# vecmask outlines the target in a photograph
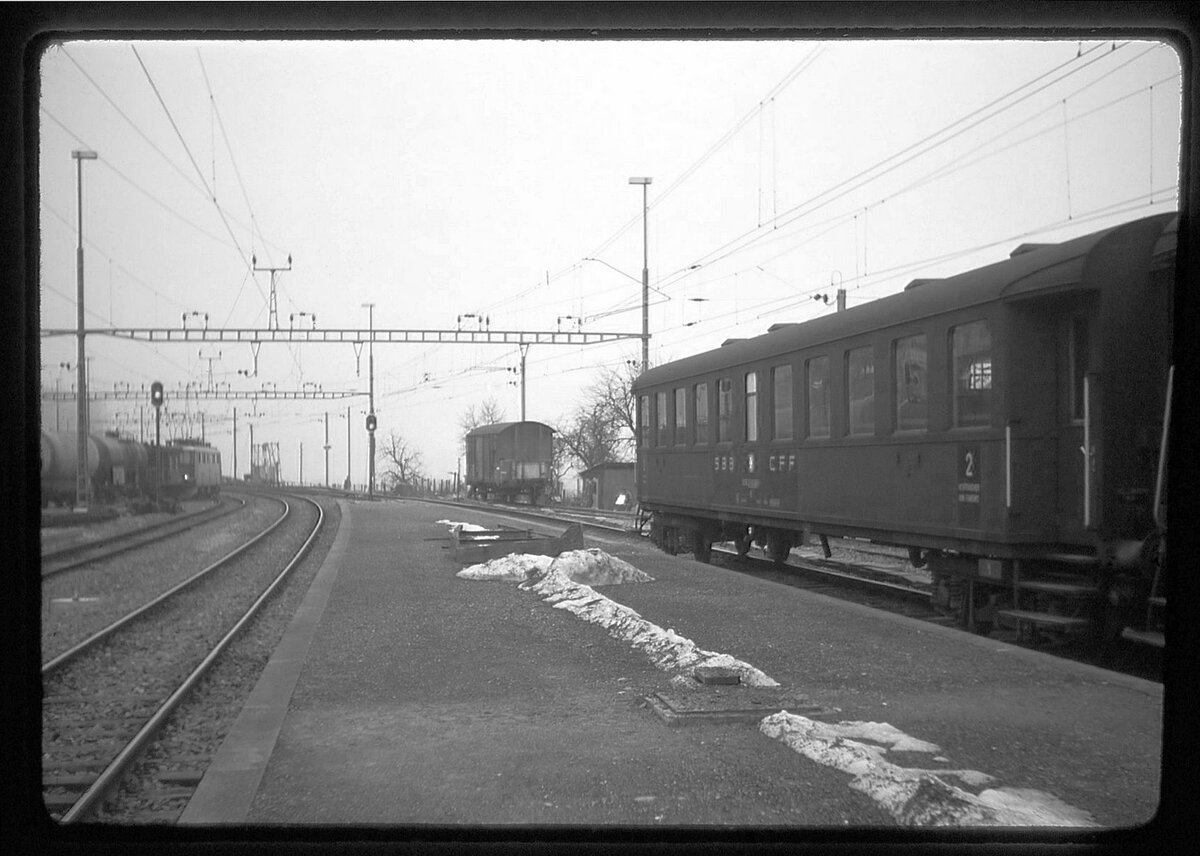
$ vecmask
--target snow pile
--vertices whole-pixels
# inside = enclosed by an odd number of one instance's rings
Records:
[[[448,525],[452,531],[484,531],[486,527],[475,524],[463,522],[457,522],[446,519],[437,520],[436,523]]]
[[[651,582],[654,578],[620,558],[612,556],[597,548],[584,549],[564,552],[555,559],[550,571],[563,574],[572,581],[589,585],[605,585],[629,582]]]
[[[1043,792],[1030,789],[1003,788],[982,790],[978,795],[944,780],[949,776],[974,787],[992,783],[995,778],[975,770],[935,770],[903,768],[883,759],[887,748],[860,742],[853,737],[885,743],[898,751],[940,752],[938,746],[911,738],[887,723],[842,722],[830,725],[783,711],[764,718],[759,728],[764,735],[781,740],[795,751],[816,762],[853,775],[851,787],[870,796],[903,825],[972,826],[1097,826],[1089,814]]]
[[[470,566],[457,573],[460,578],[476,580],[492,580],[522,582],[531,579],[539,579],[551,572],[565,576],[568,580],[598,585],[654,581],[649,575],[621,559],[611,556],[596,548],[563,552],[557,559],[542,555],[513,553],[487,562]]]
[[[508,554],[510,555],[467,567],[455,575],[463,579],[493,581],[523,582],[531,577],[544,574],[553,561],[552,557],[527,554]]]
[[[743,683],[753,686],[778,686],[777,682],[756,668],[729,655],[701,649],[692,641],[668,629],[664,629],[644,619],[635,611],[603,596],[588,585],[571,579],[570,571],[594,573],[604,579],[627,573],[618,565],[608,565],[619,561],[594,548],[590,550],[568,552],[559,557],[540,578],[528,580],[520,585],[522,589],[534,592],[556,608],[566,610],[587,621],[605,627],[611,636],[626,641],[643,652],[662,671],[680,671],[700,666],[724,667],[737,671]],[[588,566],[590,562],[615,569],[602,573]],[[595,553],[594,557],[580,557],[581,553]]]
[[[465,531],[469,532],[486,531],[486,527],[471,523],[451,521],[447,519],[435,521],[438,523],[448,525],[453,536]],[[496,540],[498,536],[493,535],[491,536],[480,536],[475,540]]]

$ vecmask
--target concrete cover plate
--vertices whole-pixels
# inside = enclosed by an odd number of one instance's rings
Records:
[[[805,695],[781,688],[739,686],[707,686],[694,689],[674,689],[655,693],[647,698],[651,708],[667,725],[674,726],[692,723],[744,722],[757,721],[773,713],[783,710],[814,718],[837,713],[834,709],[814,703]]]

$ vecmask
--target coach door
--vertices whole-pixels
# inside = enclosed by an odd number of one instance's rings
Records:
[[[1099,524],[1100,505],[1097,500],[1101,474],[1100,407],[1102,376],[1096,371],[1097,315],[1094,302],[1077,305],[1063,316],[1058,365],[1059,390],[1059,482],[1058,513],[1060,534],[1069,539],[1080,536]]]

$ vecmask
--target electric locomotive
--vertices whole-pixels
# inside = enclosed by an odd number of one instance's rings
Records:
[[[219,451],[207,444],[195,439],[174,439],[161,446],[150,446],[150,466],[159,466],[158,477],[161,495],[177,500],[213,496],[219,492],[221,480],[221,461]]]
[[[856,537],[907,548],[913,564],[931,568],[934,600],[976,632],[987,633],[998,623],[1037,634],[1093,633],[1162,645],[1166,456],[1169,415],[1176,214],[1155,215],[1058,244],[1022,244],[1004,261],[944,279],[916,280],[899,294],[806,322],[773,325],[764,336],[725,342],[722,347],[648,370],[634,382],[638,416],[638,497],[656,543],[671,553],[689,549],[706,562],[713,542],[732,540],[743,555],[757,541],[780,563],[807,537]]]

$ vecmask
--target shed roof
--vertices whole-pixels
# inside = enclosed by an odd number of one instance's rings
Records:
[[[634,466],[634,462],[605,462],[593,466],[580,472],[580,476],[586,477],[592,473],[603,470],[633,470]]]

